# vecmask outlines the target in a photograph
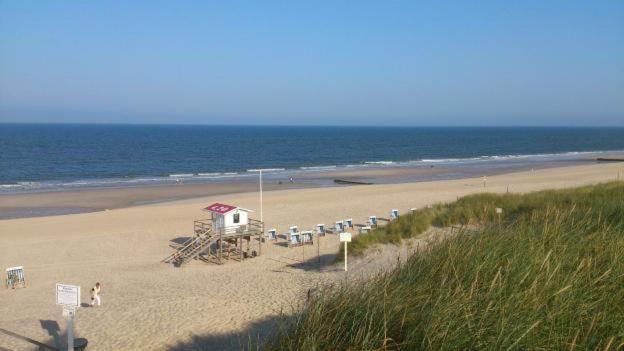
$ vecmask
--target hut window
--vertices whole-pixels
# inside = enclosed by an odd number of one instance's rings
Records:
[[[235,213],[233,216],[233,223],[240,223],[240,215],[239,213]]]

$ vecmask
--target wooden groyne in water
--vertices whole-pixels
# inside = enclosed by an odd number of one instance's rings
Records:
[[[353,185],[371,185],[374,183],[366,182],[356,181],[341,179],[334,179],[334,183],[338,184]]]
[[[601,162],[624,162],[624,158],[596,158],[596,161]]]

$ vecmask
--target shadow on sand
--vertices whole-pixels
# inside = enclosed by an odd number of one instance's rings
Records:
[[[170,240],[170,246],[176,248],[180,247],[183,244],[192,238],[193,237],[185,236],[179,236],[181,237],[177,237]]]
[[[235,333],[196,335],[191,336],[191,341],[178,343],[168,348],[169,351],[188,351],[211,350],[258,350],[262,349],[262,340],[269,340],[271,336],[287,325],[287,321],[294,317],[281,316],[277,316],[250,323],[245,330]]]
[[[60,350],[67,347],[67,341],[66,343],[67,336],[66,332],[61,333],[60,327],[57,321],[53,320],[40,320],[41,327],[48,332],[50,339],[46,340],[44,343],[52,346]],[[39,348],[39,350],[49,350],[46,348]]]
[[[287,266],[295,269],[300,269],[306,271],[317,271],[326,270],[335,263],[336,254],[324,254],[319,257],[319,256],[314,255],[305,260],[306,261],[292,263]],[[333,269],[329,269],[330,271]]]
[[[49,340],[47,344],[41,342],[20,334],[18,334],[9,330],[4,329],[0,328],[0,333],[8,336],[14,338],[18,339],[22,341],[33,345],[37,347],[36,350],[45,351],[60,351],[57,347],[49,345],[50,344]],[[11,350],[5,348],[0,345],[0,350]]]

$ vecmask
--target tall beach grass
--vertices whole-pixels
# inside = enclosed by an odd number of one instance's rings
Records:
[[[295,314],[264,347],[276,350],[343,350],[486,349],[613,350],[624,346],[624,182],[564,190],[546,191],[522,195],[506,195],[482,194],[465,197],[452,204],[435,206],[407,216],[354,241],[358,254],[374,242],[396,242],[423,232],[431,225],[474,224],[479,230],[460,233],[410,257],[403,265],[360,284],[324,289],[317,297]],[[496,206],[504,209],[501,218],[495,212]]]

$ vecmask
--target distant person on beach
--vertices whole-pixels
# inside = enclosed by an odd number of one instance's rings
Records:
[[[290,177],[289,180],[290,183],[294,183],[294,181],[292,177]]]
[[[96,302],[98,306],[101,306],[101,299],[100,295],[101,289],[101,284],[97,281],[95,285],[91,290],[91,307],[95,307]]]

